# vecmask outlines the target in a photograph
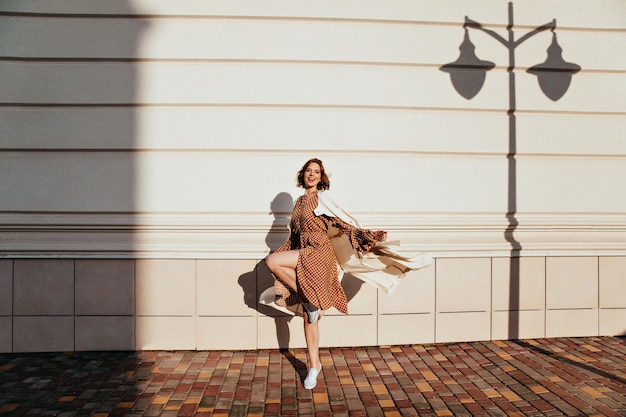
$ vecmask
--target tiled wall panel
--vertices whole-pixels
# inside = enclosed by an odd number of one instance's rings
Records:
[[[257,317],[225,316],[210,317],[197,317],[196,340],[196,349],[201,350],[223,350],[232,349],[231,345],[236,344],[239,349],[257,349]]]
[[[76,260],[76,281],[75,285],[76,301],[76,314],[90,316],[120,316],[124,315],[131,316],[135,315],[135,280],[134,261],[130,260]]]
[[[567,309],[565,310],[550,310],[546,311],[546,337],[550,338],[557,337],[575,337],[594,336],[599,334],[599,313],[597,309]]]
[[[197,343],[196,333],[197,329],[196,317],[170,316],[139,316],[135,318],[136,339],[135,340],[135,349],[140,350],[157,350],[161,349],[172,350],[192,350],[196,349]]]
[[[0,316],[0,353],[5,353],[13,351],[12,344],[13,346],[13,318],[10,316]]]
[[[544,308],[537,310],[505,311],[496,311],[492,312],[491,333],[491,339],[496,340],[524,339],[545,337],[546,318]]]
[[[548,310],[565,309],[578,309],[582,308],[591,309],[598,309],[598,258],[594,257],[551,257],[546,260],[546,307]]]
[[[491,338],[496,339],[512,339],[545,337],[545,257],[529,257],[527,258],[492,258],[492,331]]]
[[[146,259],[136,261],[136,274],[135,278],[136,294],[136,315],[141,316],[181,316],[190,317],[196,314],[196,264],[193,260]]]
[[[421,343],[435,343],[435,315],[432,311],[431,313],[406,314],[385,314],[378,317],[378,323],[377,345],[397,345]]]
[[[259,315],[257,322],[257,348],[262,349],[293,348],[302,348],[306,346],[303,329],[303,322],[301,317],[295,317],[282,314],[278,316],[271,316]],[[320,332],[325,332],[325,321]],[[327,320],[323,317],[322,321]]]
[[[599,331],[598,295],[599,291],[598,268],[598,257],[552,257],[546,259],[546,337],[579,336],[586,336],[597,335]]]
[[[14,261],[24,289],[34,285],[52,285],[58,278],[72,296],[76,294],[75,304],[65,308],[71,314],[8,314],[0,316],[0,352],[17,352],[71,350],[214,349],[305,348],[302,318],[284,314],[257,303],[258,289],[270,287],[271,281],[263,261],[239,260],[104,260],[18,260],[0,261],[5,277]],[[621,279],[623,258],[617,257],[521,258],[519,265],[500,258],[461,258],[437,259],[436,265],[410,274],[390,296],[348,275],[342,280],[349,299],[350,314],[345,316],[332,308],[320,320],[321,346],[384,345],[505,339],[626,334],[626,309],[619,305],[625,286]],[[42,298],[42,291],[34,292],[34,299],[53,306],[55,298],[66,299],[58,290],[49,298]],[[510,293],[518,294],[521,309],[509,310]],[[598,308],[592,299],[599,296],[608,307]],[[133,305],[144,305],[143,314],[132,313]],[[552,308],[540,307],[551,296]],[[28,302],[27,291],[21,291],[22,302]],[[510,281],[510,273],[519,278]],[[475,299],[463,300],[464,294]],[[597,279],[598,264],[601,280]],[[544,281],[544,264],[547,274]]]
[[[75,320],[73,316],[59,316],[50,315],[46,316],[15,316],[13,319],[13,352],[39,352],[72,351],[75,349],[74,337],[75,327]]]
[[[253,260],[197,260],[196,291],[197,315],[202,316],[256,316],[256,310],[245,303],[249,299],[254,299],[256,292],[256,276],[253,272],[257,263]]]
[[[376,315],[378,312],[378,301],[382,295],[372,286],[366,284],[353,276],[345,274],[341,282],[348,300],[348,310],[349,314],[360,315]],[[334,307],[326,313],[327,316],[336,315],[342,315],[342,313],[338,312]]]
[[[601,257],[599,260],[599,335],[626,335],[626,257]]]
[[[459,312],[437,313],[436,319],[435,341],[438,343],[454,342],[459,340],[470,341],[489,340],[491,337],[491,312]]]
[[[487,312],[491,310],[491,258],[455,258],[447,259],[436,259],[436,272],[437,276],[436,287],[436,307],[438,312],[446,313],[453,312]]]
[[[343,315],[333,316],[330,315],[323,317],[319,324],[320,328],[320,346],[328,347],[337,346],[365,346],[377,344],[377,317],[374,315],[361,315],[347,316]],[[302,326],[302,321],[296,319],[296,324]],[[300,328],[298,331],[303,332]]]
[[[430,267],[423,269],[409,272],[401,282],[396,291],[391,294],[380,292],[378,300],[379,309],[378,314],[385,315],[424,313],[431,313],[435,311],[435,267]]]
[[[13,260],[0,260],[0,352],[12,352],[13,316]]]
[[[13,313],[13,260],[0,260],[0,317],[5,316],[11,316]]]
[[[599,335],[604,336],[626,336],[626,309],[601,309],[599,313]]]
[[[107,350],[118,351],[130,351],[135,350],[135,318],[132,316],[77,316],[75,323],[75,350],[80,351],[103,351]]]
[[[626,257],[602,257],[599,261],[599,308],[617,308],[626,309]]]
[[[494,311],[523,310],[543,310],[545,306],[545,259],[541,257],[527,257],[522,258],[493,258],[492,263],[492,307]]]
[[[74,260],[38,259],[16,259],[14,263],[14,314],[18,316],[74,315]]]

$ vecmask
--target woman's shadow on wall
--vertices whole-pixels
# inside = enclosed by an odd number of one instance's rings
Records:
[[[262,293],[274,285],[274,278],[263,260],[256,264],[254,270],[241,275],[238,281],[244,292],[244,301],[246,305],[261,314],[274,319],[278,347],[289,359],[300,374],[306,375],[306,365],[299,360],[294,358],[289,352],[290,344],[290,334],[289,323],[295,316],[278,311],[267,305],[261,304],[259,300]],[[289,193],[281,192],[270,202],[270,213],[274,218],[272,225],[266,236],[265,241],[270,253],[274,251],[286,241],[289,235],[289,224],[295,201]],[[363,282],[349,274],[344,274],[341,282],[349,302],[357,294]]]

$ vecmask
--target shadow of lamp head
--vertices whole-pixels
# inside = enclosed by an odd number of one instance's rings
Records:
[[[276,215],[282,213],[289,213],[293,210],[294,202],[292,197],[289,193],[285,192],[279,192],[270,204],[270,213]]]
[[[571,82],[572,75],[580,71],[581,67],[573,63],[566,62],[562,57],[562,49],[557,42],[556,33],[553,32],[552,42],[547,51],[548,55],[545,62],[534,66],[528,69],[527,72],[536,75],[541,89],[546,96],[554,101],[559,100],[567,91]]]
[[[439,69],[450,74],[451,81],[455,89],[460,95],[469,100],[473,98],[481,89],[484,83],[486,76],[486,72],[492,69],[495,65],[493,62],[481,60],[475,55],[475,47],[471,42],[469,38],[468,30],[466,27],[463,41],[459,48],[460,52],[460,56],[455,62],[446,64]]]

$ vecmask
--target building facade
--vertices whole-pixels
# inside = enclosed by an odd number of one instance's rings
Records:
[[[322,346],[384,345],[503,339],[626,334],[626,116],[626,4],[622,0],[462,1],[271,1],[61,0],[5,0],[0,3],[0,337],[0,352],[171,349],[248,349],[304,346],[300,320],[259,305],[257,296],[273,283],[262,259],[285,240],[293,201],[302,191],[295,186],[295,172],[312,156],[322,159],[331,175],[333,196],[366,227],[385,230],[408,252],[429,252],[436,258],[433,266],[411,273],[393,295],[384,294],[348,275],[342,281],[349,298],[350,315],[329,311],[322,321]]]

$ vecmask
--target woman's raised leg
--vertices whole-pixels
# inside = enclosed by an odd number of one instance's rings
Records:
[[[288,251],[274,253],[267,257],[265,261],[268,268],[274,275],[293,290],[297,292],[296,268],[299,255],[298,250]],[[309,373],[304,383],[307,389],[312,389],[316,384],[317,377],[321,369],[321,363],[319,355],[319,319],[313,323],[309,323],[308,314],[305,309],[304,326],[304,330],[308,356]]]
[[[270,254],[266,259],[265,262],[268,268],[274,275],[295,292],[297,292],[296,268],[299,255],[299,251],[295,250],[279,252]]]

